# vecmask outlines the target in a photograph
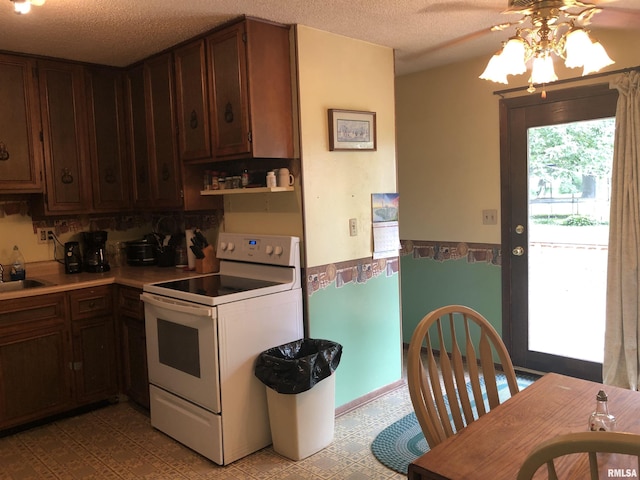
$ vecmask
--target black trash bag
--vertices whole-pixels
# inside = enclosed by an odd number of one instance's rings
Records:
[[[332,341],[317,339],[303,339],[275,347],[261,353],[256,361],[255,376],[262,381],[265,385],[281,394],[297,394],[308,390],[322,380],[330,376],[336,369],[340,361],[343,347],[338,343]]]

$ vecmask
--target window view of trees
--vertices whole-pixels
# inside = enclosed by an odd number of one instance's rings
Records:
[[[604,219],[596,213],[603,210],[609,202],[612,157],[615,129],[615,118],[601,119],[533,128],[528,130],[529,168],[529,181],[530,199],[532,204],[545,204],[550,208],[537,208],[537,219],[558,220],[575,225],[601,223]],[[599,208],[594,208],[594,202],[599,203]],[[555,204],[555,208],[551,208],[551,204]],[[582,218],[568,218],[578,216]]]

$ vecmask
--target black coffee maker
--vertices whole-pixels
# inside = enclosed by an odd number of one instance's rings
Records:
[[[105,244],[107,239],[107,231],[94,231],[92,232],[83,232],[84,244],[84,270],[87,272],[106,272],[110,270],[110,268],[107,257]]]
[[[64,245],[64,257],[65,273],[70,274],[74,273],[78,273],[82,271],[82,259],[80,251],[80,247],[79,242],[72,241],[74,242],[66,242]]]

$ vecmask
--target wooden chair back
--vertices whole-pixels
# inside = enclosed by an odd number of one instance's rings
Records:
[[[518,473],[517,480],[531,480],[542,465],[547,465],[548,480],[559,480],[554,459],[567,455],[585,452],[588,456],[590,476],[591,480],[596,480],[600,479],[597,457],[597,453],[615,453],[636,456],[633,467],[615,469],[614,476],[619,477],[633,477],[637,478],[640,471],[640,435],[620,432],[594,431],[586,431],[560,435],[537,446],[526,458]],[[610,472],[606,472],[601,478],[608,478]]]
[[[409,346],[407,358],[407,377],[410,395],[415,413],[428,444],[432,448],[500,404],[496,371],[496,364],[506,377],[510,394],[514,396],[519,390],[513,364],[502,340],[494,328],[482,315],[470,308],[458,305],[450,305],[432,311],[420,321],[413,334]]]

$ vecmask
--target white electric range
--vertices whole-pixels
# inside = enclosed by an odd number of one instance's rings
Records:
[[[220,260],[220,272],[191,278],[145,285],[141,297],[144,302],[151,404],[151,422],[153,426],[218,464],[225,465],[267,446],[271,443],[265,387],[254,375],[255,360],[262,351],[303,338],[302,300],[299,238],[289,236],[219,233],[217,255]]]

